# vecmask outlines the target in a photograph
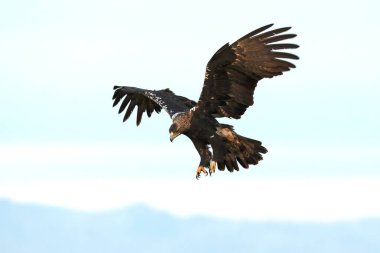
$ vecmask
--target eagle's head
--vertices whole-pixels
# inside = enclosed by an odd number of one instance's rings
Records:
[[[171,142],[178,136],[187,131],[190,127],[190,121],[191,115],[187,112],[180,112],[182,113],[177,113],[173,115],[172,120],[172,124],[169,129],[170,139]]]

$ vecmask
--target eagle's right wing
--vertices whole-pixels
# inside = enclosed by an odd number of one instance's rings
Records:
[[[143,113],[146,112],[149,118],[154,110],[158,113],[163,109],[172,117],[175,113],[187,111],[188,110],[195,106],[196,102],[181,96],[175,95],[172,91],[168,89],[158,90],[150,90],[124,86],[114,86],[114,92],[113,99],[114,101],[113,106],[115,106],[124,98],[120,106],[119,113],[122,113],[126,108],[129,103],[123,121],[126,121],[130,116],[136,106],[138,107],[137,114],[136,124],[139,125],[141,121]]]

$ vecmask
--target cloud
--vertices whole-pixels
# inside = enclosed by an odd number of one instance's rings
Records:
[[[0,182],[11,182],[43,180],[71,179],[124,178],[193,178],[199,162],[199,156],[190,141],[181,136],[175,143],[147,142],[138,142],[114,143],[110,142],[80,143],[71,142],[61,143],[46,143],[6,144],[0,145],[0,171],[2,175]],[[349,146],[317,144],[304,142],[291,145],[287,143],[282,145],[266,145],[270,151],[258,166],[253,166],[248,170],[244,170],[231,174],[227,172],[218,172],[217,177],[255,178],[260,177],[317,177],[321,176],[334,177],[380,176],[378,169],[379,163],[378,158],[379,148],[370,146],[358,147]]]
[[[228,180],[215,177],[211,179],[195,180],[107,180],[63,181],[40,182],[5,185],[0,185],[0,197],[9,198],[15,201],[40,203],[87,211],[103,211],[122,207],[138,203],[143,203],[159,209],[165,210],[180,216],[185,216],[201,214],[210,216],[237,219],[262,220],[320,221],[325,222],[366,218],[380,217],[380,206],[377,194],[380,190],[380,179],[359,178],[353,179],[281,179]]]

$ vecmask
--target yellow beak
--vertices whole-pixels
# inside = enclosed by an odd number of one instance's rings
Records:
[[[179,135],[181,134],[179,133],[170,132],[170,140],[172,143],[174,139]]]

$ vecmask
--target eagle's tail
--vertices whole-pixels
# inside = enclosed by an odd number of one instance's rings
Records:
[[[248,168],[249,164],[253,164],[254,165],[258,164],[259,161],[263,159],[262,154],[263,154],[267,153],[267,149],[264,147],[260,141],[237,135],[240,144],[239,145],[239,150],[242,155],[240,155],[236,156],[236,157],[239,162],[244,168]]]
[[[252,139],[239,135],[233,131],[232,127],[227,125],[223,125],[223,128],[219,128],[219,136],[224,137],[222,142],[218,142],[224,147],[218,146],[221,147],[216,150],[213,148],[214,154],[213,159],[217,162],[219,170],[224,170],[226,166],[231,173],[234,170],[239,170],[238,162],[242,167],[247,168],[251,165],[256,165],[259,161],[263,159],[262,153],[263,154],[267,153],[267,149],[264,147],[260,141]]]

